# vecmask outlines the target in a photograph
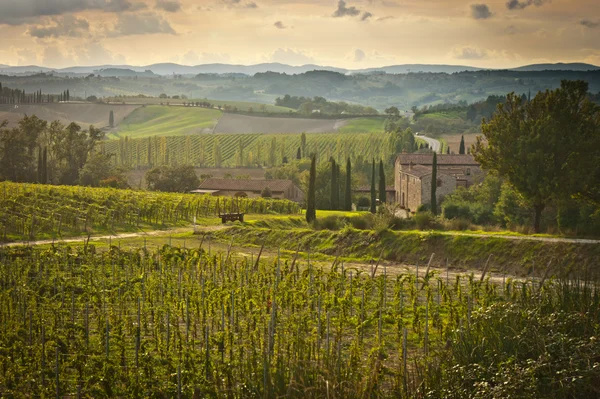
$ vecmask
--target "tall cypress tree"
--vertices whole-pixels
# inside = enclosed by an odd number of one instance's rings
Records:
[[[330,202],[330,206],[332,210],[338,210],[338,203],[339,189],[338,184],[337,169],[335,160],[331,158],[331,183]]]
[[[435,152],[433,154],[432,170],[431,181],[431,210],[435,216],[436,214],[437,216],[437,197],[436,193],[437,189],[437,156]]]
[[[109,114],[109,126],[110,128],[114,128],[114,113],[112,109]]]
[[[306,219],[309,224],[316,220],[316,155],[312,154],[311,165],[309,180],[308,195],[307,202]]]
[[[375,163],[373,158],[372,165],[372,169],[371,186],[370,191],[371,197],[370,212],[374,214],[375,212],[376,214],[376,201],[375,170]]]
[[[384,161],[380,160],[379,169],[379,197],[380,203],[385,203],[386,201],[386,182],[384,168],[383,162]]]
[[[37,176],[37,182],[41,184],[43,179],[42,176],[43,171],[43,167],[42,150],[40,146],[38,149],[38,157]]]
[[[297,160],[300,160],[302,158],[301,149],[302,148],[298,147],[296,157]]]
[[[353,210],[352,209],[351,184],[352,179],[351,178],[351,163],[350,158],[347,159],[346,170],[346,180],[345,189],[344,206],[344,210],[349,211]]]
[[[42,184],[47,184],[48,180],[48,176],[47,159],[47,147],[44,147],[43,151],[42,160]]]
[[[465,148],[464,135],[462,135],[461,138],[461,140],[459,148],[459,154],[465,154]]]
[[[341,190],[342,190],[342,184],[341,177],[340,164],[336,163],[336,176],[337,180],[336,195],[336,210],[341,210],[342,208],[341,199],[343,194]]]

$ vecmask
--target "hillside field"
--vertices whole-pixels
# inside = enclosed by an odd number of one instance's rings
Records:
[[[214,127],[222,115],[221,111],[211,109],[197,108],[158,106],[145,106],[137,109],[128,116],[119,124],[118,131],[109,133],[109,138],[115,138],[127,136],[131,138],[158,136],[167,136],[184,135],[204,133],[211,133]]]
[[[258,102],[243,101],[216,100],[204,98],[180,99],[175,99],[171,98],[163,99],[156,97],[137,97],[111,97],[106,100],[112,103],[119,103],[143,105],[183,105],[183,103],[209,102],[216,107],[226,107],[236,108],[240,111],[247,112],[252,108],[253,111],[259,113],[265,111],[271,113],[283,113],[296,112],[294,109],[285,107],[277,106],[271,104]]]
[[[57,120],[64,124],[68,124],[74,122],[86,128],[92,125],[98,128],[103,128],[108,126],[109,122],[109,114],[112,109],[116,125],[120,124],[126,117],[140,107],[136,105],[106,104],[80,103],[50,103],[48,104],[19,104],[17,108],[13,105],[0,105],[0,122],[6,120],[8,121],[10,127],[16,126],[21,119],[26,115],[30,116],[34,115],[41,119],[51,122]]]

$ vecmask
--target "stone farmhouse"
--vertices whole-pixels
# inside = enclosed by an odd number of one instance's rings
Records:
[[[214,196],[243,197],[254,198],[260,197],[264,189],[267,188],[271,191],[272,198],[281,199],[286,199],[297,202],[304,202],[304,192],[290,180],[286,180],[244,179],[236,179],[210,178],[203,181],[196,190],[191,191],[191,193],[202,194],[208,194]]]
[[[431,200],[431,185],[433,154],[409,154],[403,153],[396,156],[395,167],[395,202],[405,209],[415,212],[421,204],[429,204]],[[468,187],[481,178],[482,174],[480,166],[471,155],[451,154],[437,154],[437,186],[436,193],[438,205],[443,197],[453,192],[458,187]]]

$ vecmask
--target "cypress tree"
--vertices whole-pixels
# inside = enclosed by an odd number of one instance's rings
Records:
[[[372,169],[371,186],[370,191],[371,197],[370,212],[374,214],[375,212],[376,214],[376,198],[375,177],[375,163],[373,158],[372,165]]]
[[[384,161],[380,160],[379,169],[379,197],[380,203],[385,203],[386,201],[386,182],[384,168],[383,162]]]
[[[464,136],[465,135],[461,136],[461,140],[459,148],[459,154],[465,154],[465,147]]]
[[[311,165],[309,180],[308,195],[307,202],[306,219],[309,224],[316,220],[316,155],[312,154]]]
[[[44,147],[42,158],[42,184],[47,184],[48,180],[47,158],[47,147]]]
[[[339,191],[337,173],[337,169],[335,160],[331,158],[331,182],[330,203],[330,207],[333,211],[338,209],[338,199],[337,199]]]
[[[109,126],[110,128],[114,128],[114,113],[112,109],[109,114]]]
[[[450,154],[450,148],[451,147],[447,146],[447,152],[445,153]]]
[[[37,182],[41,184],[42,183],[43,163],[42,154],[42,150],[40,146],[38,149],[38,157],[37,176]]]
[[[349,211],[353,210],[352,209],[351,184],[351,163],[350,158],[347,159],[346,170],[346,178],[345,191],[344,206],[344,210]]]
[[[433,154],[432,170],[431,181],[431,210],[435,216],[436,214],[437,216],[437,197],[436,193],[437,189],[437,156],[435,152]]]
[[[341,190],[342,190],[342,184],[341,177],[340,164],[336,164],[336,178],[337,182],[336,186],[336,210],[341,210],[342,208],[341,199],[343,194]]]
[[[302,148],[298,147],[296,157],[297,160],[300,160],[302,158],[301,149]]]

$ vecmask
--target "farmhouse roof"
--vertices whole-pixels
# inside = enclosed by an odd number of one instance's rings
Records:
[[[404,170],[401,172],[418,178],[421,178],[428,175],[432,173],[432,166],[414,165],[410,169]]]
[[[262,179],[228,179],[210,178],[203,181],[198,188],[202,190],[233,191],[261,191],[268,186],[271,192],[284,192],[295,184],[290,180],[280,180],[274,179],[270,180]]]
[[[452,165],[479,166],[479,165],[470,154],[437,154],[437,165]],[[401,165],[407,165],[411,163],[415,165],[432,165],[433,159],[433,154],[407,154],[404,153],[398,154],[397,158],[400,162]]]

